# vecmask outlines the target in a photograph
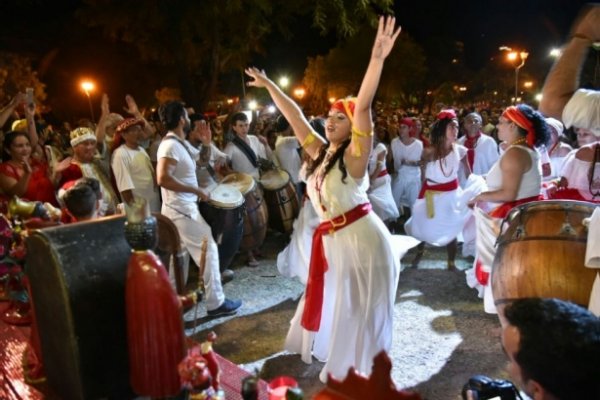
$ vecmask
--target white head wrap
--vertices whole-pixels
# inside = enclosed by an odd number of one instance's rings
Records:
[[[564,108],[562,117],[564,125],[568,128],[573,127],[586,129],[592,131],[594,135],[600,137],[600,91],[584,89],[578,89],[573,95]]]

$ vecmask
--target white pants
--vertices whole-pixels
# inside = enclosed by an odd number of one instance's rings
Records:
[[[202,252],[202,242],[205,237],[207,239],[206,264],[203,276],[205,288],[205,302],[207,310],[213,310],[217,308],[224,302],[225,298],[221,282],[221,278],[219,266],[218,248],[213,238],[211,228],[205,221],[200,214],[197,208],[193,209],[180,210],[188,215],[185,216],[167,207],[163,206],[162,210],[164,215],[170,218],[177,228],[183,245],[195,263],[200,267],[200,260]],[[188,262],[184,263],[184,281],[188,280],[187,277]]]

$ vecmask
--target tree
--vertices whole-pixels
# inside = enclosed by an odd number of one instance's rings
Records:
[[[373,32],[365,30],[349,39],[344,43],[333,49],[325,56],[310,57],[305,73],[303,83],[310,97],[308,103],[310,110],[314,112],[321,112],[326,109],[328,98],[340,98],[351,94],[356,95],[369,59],[373,41]],[[426,72],[424,51],[406,34],[400,34],[392,54],[387,58],[378,92],[378,97],[385,102],[396,102],[403,106],[414,105],[421,87]]]
[[[195,1],[191,0],[149,0],[142,3],[135,0],[84,0],[84,5],[77,13],[80,21],[94,27],[101,27],[109,37],[135,45],[144,61],[172,67],[184,99],[193,106],[202,106],[215,95],[221,74],[242,69],[246,65],[252,54],[264,52],[264,41],[269,32],[276,31],[287,37],[293,34],[291,28],[298,19],[311,14],[314,27],[325,33],[334,28],[342,36],[353,34],[364,20],[374,18],[376,10],[390,10],[392,0],[307,0],[279,2],[264,0]]]
[[[34,95],[36,102],[41,103],[46,99],[45,86],[38,78],[37,74],[33,69],[29,58],[15,54],[5,53],[0,53],[0,104],[5,104],[20,91],[24,92],[27,87],[34,88]]]

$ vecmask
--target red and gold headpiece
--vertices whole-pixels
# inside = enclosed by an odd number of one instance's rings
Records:
[[[331,109],[342,113],[346,115],[349,119],[352,125],[353,119],[355,108],[355,102],[356,98],[347,98],[345,99],[340,99],[333,103]]]
[[[521,128],[527,131],[526,140],[528,146],[532,148],[534,147],[536,137],[534,127],[531,121],[515,106],[511,106],[506,109],[502,115],[505,118],[511,121]]]

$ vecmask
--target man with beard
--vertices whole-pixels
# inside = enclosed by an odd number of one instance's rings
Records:
[[[190,120],[184,106],[181,102],[173,101],[164,105],[161,111],[161,120],[168,132],[163,139],[158,149],[157,179],[161,189],[163,203],[161,212],[173,221],[179,232],[183,244],[199,268],[204,281],[206,301],[206,308],[209,316],[233,315],[242,304],[241,300],[230,300],[225,298],[222,287],[217,245],[212,236],[211,228],[200,215],[197,202],[209,200],[211,194],[198,186],[196,172],[196,162],[198,158],[198,150],[193,148],[186,140],[186,135],[190,130]],[[203,240],[207,242],[205,266],[201,265]]]

